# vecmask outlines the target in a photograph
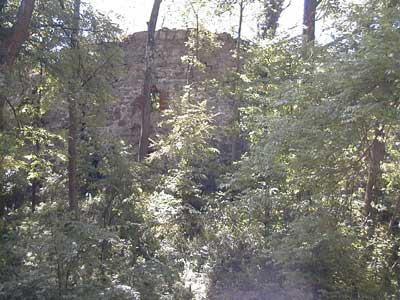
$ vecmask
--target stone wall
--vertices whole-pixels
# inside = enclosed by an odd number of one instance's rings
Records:
[[[145,64],[145,53],[147,32],[137,32],[127,38],[122,45],[125,55],[125,65],[126,69],[115,90],[115,95],[117,99],[111,106],[107,129],[115,136],[120,137],[134,145],[138,142],[140,133],[141,101]],[[182,61],[182,57],[188,54],[186,43],[188,39],[188,30],[176,30],[162,29],[156,32],[156,45],[155,66],[156,88],[163,101],[162,108],[169,106],[167,102],[178,96],[187,83],[188,73],[188,65]],[[216,37],[221,46],[212,51],[199,51],[200,60],[206,66],[204,72],[194,71],[194,81],[201,81],[205,79],[221,79],[235,64],[232,56],[236,41],[229,34],[220,34]],[[214,90],[209,96],[209,100],[221,116],[229,117],[232,104],[229,99],[217,97]],[[160,114],[155,111],[152,115],[152,124],[156,124]]]

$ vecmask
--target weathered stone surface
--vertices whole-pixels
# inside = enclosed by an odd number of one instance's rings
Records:
[[[122,45],[125,55],[126,71],[114,91],[116,100],[113,104],[114,110],[110,113],[108,131],[118,137],[128,137],[129,142],[136,144],[140,133],[140,97],[142,90],[145,67],[145,52],[147,36],[147,32],[137,32],[127,38]],[[188,54],[188,50],[185,44],[188,38],[188,32],[184,30],[171,30],[164,28],[156,32],[155,78],[156,82],[156,87],[160,94],[168,95],[169,99],[179,96],[188,78],[188,66],[182,62],[181,57]],[[228,70],[234,67],[234,60],[232,56],[232,50],[235,46],[235,41],[229,34],[221,34],[217,37],[222,47],[210,52],[200,53],[200,59],[206,66],[205,72],[195,71],[191,74],[196,82],[214,78],[221,79]],[[217,122],[226,122],[230,115],[232,101],[228,99],[219,99],[211,89],[209,97],[209,101],[219,114]],[[156,111],[151,119],[158,120]],[[164,102],[163,107],[168,106]]]

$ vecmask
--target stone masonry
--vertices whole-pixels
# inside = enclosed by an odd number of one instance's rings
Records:
[[[144,75],[147,32],[137,32],[127,38],[122,45],[125,55],[125,61],[126,71],[119,81],[115,91],[116,100],[110,108],[110,115],[107,126],[112,135],[119,137],[134,145],[138,142],[140,133],[141,107],[141,98]],[[187,83],[188,73],[188,66],[181,58],[189,53],[186,44],[188,40],[188,30],[170,30],[165,28],[156,32],[155,78],[156,82],[154,88],[160,96],[162,109],[168,107],[168,102],[180,94]],[[232,54],[235,47],[235,40],[227,33],[216,36],[220,46],[212,51],[199,51],[200,60],[205,66],[204,72],[196,71],[194,80],[198,82],[204,79],[221,79],[235,64]],[[208,100],[217,111],[227,119],[231,116],[232,100],[216,97],[215,90]],[[155,111],[152,115],[152,124],[156,124],[160,114]]]

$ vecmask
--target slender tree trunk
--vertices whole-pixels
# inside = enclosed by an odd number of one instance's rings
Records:
[[[140,162],[147,156],[149,148],[149,140],[151,128],[150,116],[151,110],[151,90],[154,83],[154,62],[155,40],[155,31],[160,7],[162,0],[154,0],[153,8],[151,14],[150,20],[148,23],[148,34],[146,50],[146,58],[145,75],[143,89],[142,93],[144,98],[144,102],[142,108],[141,131],[139,145],[139,153],[138,158]]]
[[[31,190],[32,188],[31,197],[31,208],[32,212],[35,212],[36,206],[38,205],[39,201],[40,200],[38,195],[40,187],[40,179],[38,178],[34,178],[31,183]],[[37,139],[34,143],[34,152],[37,157],[40,155],[40,143]],[[37,116],[35,116],[35,124],[36,128],[39,128],[39,115],[37,115],[41,112],[36,111]],[[39,99],[38,101],[38,107],[40,104]],[[40,108],[41,107],[37,108],[40,109]]]
[[[4,94],[1,93],[1,90],[0,93],[0,132],[5,130],[5,126],[4,109],[5,108],[6,100]],[[0,90],[3,88],[4,84],[5,83],[0,83]]]
[[[191,1],[190,4],[196,21],[195,36],[195,44],[194,49],[190,49],[190,58],[188,61],[186,75],[186,85],[190,85],[195,82],[195,69],[194,64],[195,66],[195,60],[199,60],[200,46],[200,23],[199,14],[198,10],[195,9],[195,7]],[[189,91],[189,102],[191,98],[191,88]]]
[[[365,214],[370,217],[372,214],[372,203],[376,195],[377,182],[378,182],[380,170],[380,162],[384,159],[385,151],[385,145],[383,141],[384,135],[383,129],[378,129],[378,127],[375,131],[375,136],[370,147],[368,159],[368,178],[365,191],[364,202],[364,206]]]
[[[36,208],[37,205],[39,201],[38,200],[38,196],[39,184],[39,180],[34,178],[31,184],[32,191],[31,196],[31,208],[32,212],[35,212]]]
[[[70,211],[74,212],[76,217],[78,213],[77,187],[77,139],[78,141],[77,126],[78,121],[77,116],[77,106],[76,99],[71,97],[68,104],[69,108],[68,110],[69,114],[69,119],[68,142],[68,191],[69,205]]]
[[[80,77],[79,54],[79,40],[80,18],[80,10],[81,0],[75,0],[74,5],[73,28],[71,36],[71,47],[77,59],[75,67],[74,65],[76,78],[73,78],[70,85],[69,97],[68,102],[69,120],[68,143],[68,189],[69,207],[70,211],[74,213],[75,217],[78,218],[78,209],[77,186],[77,165],[78,155],[77,151],[78,133],[78,118],[77,101],[76,80]]]
[[[235,82],[234,90],[235,92],[235,96],[233,108],[233,135],[231,147],[232,155],[232,160],[234,161],[239,159],[241,154],[240,139],[240,114],[239,110],[242,99],[242,94],[240,90],[239,83],[239,77]],[[244,1],[239,2],[239,18],[238,31],[236,45],[236,72],[238,77],[241,72],[242,65],[241,58],[241,50],[242,42],[241,38],[242,34],[242,29],[244,6]]]
[[[317,0],[304,0],[304,5],[303,26],[303,49],[304,49],[308,49],[309,47],[314,45],[315,39],[315,26],[316,16]],[[308,52],[305,50],[304,50],[306,54]]]
[[[35,88],[32,93],[32,104],[34,108],[34,117],[33,124],[35,128],[42,128],[41,108],[41,104],[42,94],[40,88]],[[34,178],[31,182],[31,187],[32,191],[31,196],[31,209],[33,213],[35,210],[37,205],[40,201],[38,194],[40,190],[41,180],[38,178]],[[33,151],[36,157],[39,157],[40,153],[40,140],[35,138],[33,143],[33,147],[34,147]],[[41,64],[40,71],[40,77],[43,78],[43,67]]]
[[[187,64],[186,79],[186,85],[191,86],[191,87],[187,92],[187,99],[189,102],[192,100],[192,96],[193,90],[197,90],[198,86],[194,84],[196,80],[195,75],[195,61],[199,60],[200,46],[200,26],[199,13],[195,8],[193,4],[194,3],[190,3],[191,6],[196,19],[195,38],[195,44],[194,49],[190,49],[189,55],[190,59],[189,59]]]
[[[236,72],[239,73],[241,72],[242,65],[240,56],[241,54],[242,38],[241,40],[242,32],[243,17],[244,9],[244,3],[242,0],[239,5],[239,20],[237,37],[236,46]]]

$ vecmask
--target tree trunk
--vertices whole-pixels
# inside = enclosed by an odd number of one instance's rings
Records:
[[[76,99],[71,97],[68,104],[69,106],[69,120],[68,143],[68,189],[69,205],[70,211],[74,212],[77,217],[78,211],[77,188],[77,142],[78,138],[77,133],[77,125],[78,121],[77,116]]]
[[[142,95],[143,93],[144,100],[142,108],[141,131],[139,145],[139,153],[138,158],[140,162],[147,156],[149,148],[149,141],[151,125],[150,121],[151,105],[151,90],[154,83],[154,65],[155,37],[155,32],[159,11],[160,5],[163,0],[154,0],[154,2],[150,20],[148,23],[148,34],[146,50],[145,75]]]
[[[4,68],[8,65],[12,65],[16,58],[19,50],[25,40],[28,36],[29,29],[29,25],[31,20],[33,11],[35,4],[35,0],[22,0],[19,7],[15,22],[8,34],[5,35],[0,41],[0,131],[4,131],[5,123],[4,118],[5,96],[2,91],[5,84]],[[0,1],[0,13],[8,1]]]
[[[0,132],[3,131],[4,131],[5,127],[4,108],[5,108],[6,100],[4,94],[0,91]],[[0,90],[3,88],[4,84],[5,83],[0,83]]]
[[[376,191],[379,173],[380,173],[380,162],[384,159],[385,151],[385,145],[383,141],[384,133],[383,129],[375,129],[375,137],[370,147],[368,159],[368,178],[366,186],[365,194],[364,199],[364,208],[366,216],[371,216],[372,212],[372,203],[376,195]]]
[[[38,195],[40,187],[40,179],[38,178],[33,178],[31,182],[31,190],[32,188],[31,197],[31,208],[32,212],[35,212],[36,206],[38,205],[39,201],[40,200]],[[35,105],[35,114],[34,127],[39,128],[41,122],[40,121],[40,97]],[[35,155],[35,156],[39,157],[40,153],[40,143],[38,139],[34,139],[34,146],[33,144],[34,149],[33,151]]]
[[[16,18],[16,21],[12,27],[10,33],[6,35],[4,39],[0,40],[0,65],[12,65],[16,58],[19,50],[25,40],[28,36],[29,29],[29,25],[31,20],[33,11],[35,4],[35,0],[22,0],[20,4]]]
[[[32,192],[31,193],[31,211],[34,212],[35,212],[37,204],[38,204],[39,200],[38,201],[39,184],[39,180],[37,179],[33,179],[31,185]]]
[[[231,148],[232,154],[232,160],[234,161],[239,159],[241,154],[240,139],[240,114],[239,110],[240,106],[240,102],[242,101],[242,96],[239,85],[239,77],[235,82],[234,88],[236,99],[234,99],[233,112],[233,135]],[[242,34],[242,29],[244,6],[244,1],[239,2],[239,17],[238,32],[236,44],[236,72],[238,77],[241,72],[242,63],[241,60],[241,48],[242,42],[241,38]]]
[[[194,49],[193,46],[189,47],[189,57],[187,65],[186,76],[186,85],[193,85],[191,84],[195,82],[195,60],[199,60],[200,46],[200,22],[199,11],[197,10],[192,2],[190,2],[190,5],[196,21],[195,34]],[[192,89],[188,89],[188,98],[190,102],[191,97]],[[189,39],[193,38],[191,32],[190,35]],[[195,89],[198,85],[194,85]]]
[[[33,125],[35,129],[43,128],[41,113],[42,98],[42,94],[41,90],[37,87],[35,87],[32,92],[32,105],[34,108],[34,114]],[[38,193],[40,192],[41,181],[40,178],[34,178],[31,182],[31,190],[32,188],[31,196],[31,208],[32,212],[35,212],[36,206],[39,204],[40,200]],[[33,138],[33,151],[36,157],[40,157],[40,150],[41,146],[39,138]],[[43,67],[41,64],[40,71],[40,75],[42,81],[43,78]]]
[[[315,36],[315,26],[316,16],[317,0],[304,0],[304,5],[303,26],[303,48],[306,49],[310,46],[314,46]]]
[[[80,10],[81,0],[75,0],[74,5],[73,28],[71,36],[71,47],[73,51],[73,55],[75,55],[77,59],[75,68],[76,78],[72,79],[69,89],[71,89],[68,101],[69,121],[68,144],[68,187],[69,207],[70,211],[74,213],[76,219],[78,216],[77,182],[77,159],[78,155],[77,151],[78,131],[77,93],[76,88],[77,85],[75,81],[80,77],[79,54],[79,40],[80,18]]]

